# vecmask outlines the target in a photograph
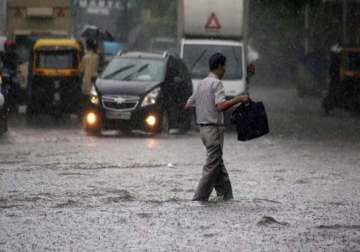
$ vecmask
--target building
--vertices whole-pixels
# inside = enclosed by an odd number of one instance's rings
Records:
[[[126,41],[128,33],[129,11],[130,6],[129,1],[117,0],[74,0],[73,3],[74,17],[75,21],[74,30],[75,35],[79,36],[81,32],[86,25],[91,25],[96,26],[111,33],[116,40],[121,41]]]
[[[5,35],[6,33],[6,21],[7,5],[7,0],[0,0],[0,36]]]

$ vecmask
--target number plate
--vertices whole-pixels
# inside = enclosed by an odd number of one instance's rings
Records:
[[[106,117],[109,119],[115,119],[126,120],[130,120],[131,118],[131,113],[129,112],[125,112],[111,111],[107,111],[106,113]]]

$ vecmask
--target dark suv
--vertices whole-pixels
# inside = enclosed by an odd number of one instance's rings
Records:
[[[129,132],[132,130],[139,130],[153,133],[157,133],[171,129],[177,129],[183,131],[190,129],[191,113],[185,111],[184,106],[188,98],[192,93],[192,86],[191,77],[184,63],[178,57],[167,54],[152,54],[140,52],[130,52],[114,58],[96,81],[90,96],[90,105],[84,113],[83,122],[84,129],[91,134],[100,134],[102,129],[118,129],[124,132]]]

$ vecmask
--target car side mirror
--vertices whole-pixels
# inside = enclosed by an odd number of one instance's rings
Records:
[[[94,83],[96,82],[97,78],[97,76],[93,76],[91,79],[91,82]]]
[[[254,64],[249,64],[247,67],[247,71],[248,77],[250,77],[254,76],[256,72],[256,68]]]

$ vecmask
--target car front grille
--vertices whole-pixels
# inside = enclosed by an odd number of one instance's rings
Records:
[[[103,96],[102,99],[102,103],[105,109],[111,110],[122,111],[130,111],[135,109],[139,102],[139,97],[135,96],[132,96],[120,95],[118,96]]]

